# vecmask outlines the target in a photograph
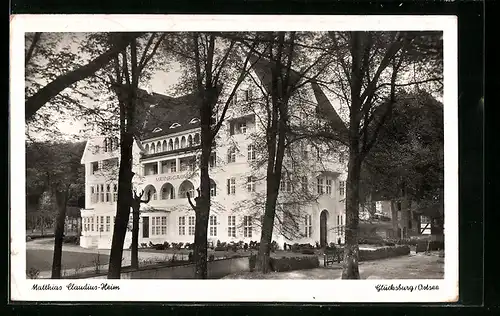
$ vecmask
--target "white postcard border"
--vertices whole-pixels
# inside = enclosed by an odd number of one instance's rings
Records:
[[[454,302],[458,300],[458,92],[457,16],[334,16],[206,15],[13,15],[11,19],[10,39],[11,43],[10,60],[10,115],[10,227],[11,238],[10,267],[10,299],[17,301],[155,301],[203,302],[218,301],[307,302]],[[445,279],[433,280],[31,280],[26,278],[25,202],[24,55],[24,32],[84,32],[117,31],[240,31],[292,30],[309,31],[336,30],[369,30],[442,30],[444,38],[444,56],[445,174]],[[106,283],[119,286],[121,290],[99,291],[70,291],[66,287],[69,283],[95,285]],[[32,290],[33,284],[62,285],[62,291],[42,291]],[[377,291],[376,285],[392,285],[406,290]],[[438,286],[438,290],[419,290],[419,285]]]

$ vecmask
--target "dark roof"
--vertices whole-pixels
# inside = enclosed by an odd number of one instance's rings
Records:
[[[338,136],[342,141],[347,142],[348,138],[348,129],[338,114],[321,88],[315,80],[311,80],[311,84],[317,103],[316,112],[328,121],[331,128],[338,133]],[[276,63],[265,58],[251,55],[250,60],[254,70],[264,86],[270,92],[272,76],[272,67],[276,67]],[[301,77],[300,73],[292,69],[290,70],[290,85],[294,85],[298,83]]]
[[[139,90],[139,99],[142,101],[137,116],[140,135],[140,139],[145,139],[162,136],[187,130],[199,127],[201,123],[189,123],[194,118],[199,118],[198,99],[194,93],[179,97],[171,97],[160,94],[154,92],[150,94],[143,90]],[[169,128],[175,123],[181,124],[175,128]],[[157,128],[161,128],[160,132],[152,132]]]
[[[317,107],[316,109],[317,113],[325,119],[329,121],[330,128],[331,128],[337,133],[339,138],[343,141],[347,143],[348,139],[348,130],[346,126],[340,117],[319,85],[314,81],[312,81],[311,84],[315,97],[317,101]]]

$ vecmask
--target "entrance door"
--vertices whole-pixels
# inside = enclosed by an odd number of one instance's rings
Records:
[[[328,212],[325,210],[323,210],[320,215],[320,246],[323,247],[327,246],[328,242],[327,237],[327,228]]]
[[[145,238],[149,238],[149,217],[143,217],[143,233],[142,237]]]

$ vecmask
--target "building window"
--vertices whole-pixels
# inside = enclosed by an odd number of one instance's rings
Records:
[[[312,216],[310,215],[305,215],[305,236],[307,237],[311,237],[312,235]]]
[[[344,164],[345,162],[345,157],[343,152],[339,152],[339,162],[340,164]]]
[[[100,202],[104,202],[105,197],[104,186],[102,183],[100,186]]]
[[[234,176],[233,178],[227,179],[227,194],[230,195],[235,195],[236,182]]]
[[[317,178],[317,193],[321,195],[321,194],[325,194],[324,193],[323,178]]]
[[[250,192],[255,192],[255,178],[252,176],[251,176],[247,178],[247,191]]]
[[[236,216],[228,216],[228,237],[236,237]]]
[[[188,219],[188,234],[190,235],[194,235],[195,233],[195,216],[189,216]]]
[[[183,216],[179,217],[179,235],[183,236],[184,234],[185,236],[185,218],[186,217]]]
[[[280,190],[283,192],[290,192],[292,191],[292,187],[291,180],[288,175],[289,174],[284,173],[283,172],[282,177],[280,184]]]
[[[117,200],[118,193],[117,190],[117,184],[113,184],[113,202],[116,202]]]
[[[100,216],[100,223],[99,230],[100,232],[104,232],[104,216]]]
[[[239,125],[239,132],[242,134],[246,134],[247,130],[247,123],[245,122],[240,122]]]
[[[302,188],[304,192],[307,192],[308,190],[308,181],[307,176],[302,176],[301,181]]]
[[[251,101],[253,97],[253,95],[252,90],[249,89],[245,91],[245,97],[246,101]]]
[[[179,149],[179,140],[177,137],[174,142],[174,150],[175,150]]]
[[[107,184],[106,187],[106,202],[111,202],[111,191],[110,184]]]
[[[256,158],[255,146],[251,144],[249,145],[248,146],[248,161],[254,161]]]
[[[92,215],[91,220],[91,231],[94,231],[94,218]]]
[[[210,195],[211,197],[215,197],[217,193],[216,187],[216,183],[212,180],[210,182]]]
[[[94,186],[90,186],[91,196],[91,202],[92,204],[96,203],[95,187]]]
[[[160,216],[162,217],[156,216],[158,217],[152,217],[151,234],[152,235],[166,235],[167,231],[167,220],[166,216]]]
[[[214,168],[216,165],[216,154],[214,153],[212,154],[211,154],[209,162],[209,166],[210,168]]]
[[[99,166],[98,162],[92,162],[91,164],[92,170],[92,174],[96,174],[99,170]]]
[[[106,232],[110,232],[110,216],[106,216]]]
[[[331,179],[327,179],[326,182],[326,193],[327,195],[331,195],[332,191],[332,181]]]
[[[236,159],[236,148],[233,147],[229,149],[228,152],[227,162],[230,163],[234,163]]]
[[[345,194],[345,181],[339,181],[339,192],[340,196],[344,196]]]
[[[170,161],[170,172],[175,173],[176,171],[176,161],[172,161],[171,163]]]
[[[250,216],[244,216],[244,237],[247,238],[251,238],[252,236],[252,220]]]
[[[217,217],[215,215],[211,215],[209,218],[209,222],[210,228],[209,232],[211,237],[213,237],[217,236]]]

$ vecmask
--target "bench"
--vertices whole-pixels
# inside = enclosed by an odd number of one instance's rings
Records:
[[[326,267],[330,265],[333,265],[334,262],[340,263],[342,259],[343,253],[343,249],[341,248],[334,248],[336,249],[331,249],[325,250],[324,255],[324,266]]]

